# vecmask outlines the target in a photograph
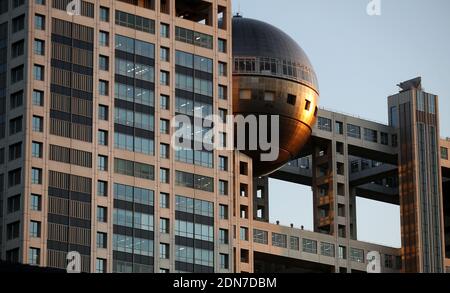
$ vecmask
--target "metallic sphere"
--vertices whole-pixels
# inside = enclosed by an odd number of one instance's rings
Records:
[[[253,173],[256,177],[270,174],[297,157],[311,135],[312,127],[316,121],[319,93],[317,79],[311,63],[302,49],[294,40],[281,30],[261,21],[235,16],[233,20],[233,114],[247,117],[252,114],[258,117],[265,115],[279,115],[280,122],[278,159],[270,162],[261,162],[261,149],[241,151],[253,159]]]

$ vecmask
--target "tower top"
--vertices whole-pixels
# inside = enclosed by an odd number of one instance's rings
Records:
[[[407,91],[409,90],[416,89],[421,90],[422,88],[422,78],[420,77],[419,77],[403,82],[397,85],[401,88],[401,92]]]

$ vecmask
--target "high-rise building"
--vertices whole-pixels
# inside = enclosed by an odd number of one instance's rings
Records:
[[[82,272],[365,272],[372,252],[380,253],[379,266],[382,272],[439,272],[450,268],[450,201],[448,196],[450,179],[449,140],[439,139],[439,117],[436,96],[422,92],[419,79],[401,84],[401,93],[389,98],[390,123],[382,124],[316,108],[317,81],[309,69],[283,59],[283,53],[270,51],[274,46],[265,48],[270,56],[233,55],[231,0],[122,0],[82,0],[78,11],[69,0],[0,1],[0,260],[66,270],[69,252],[79,252]],[[305,146],[290,163],[269,176],[253,178],[253,159],[235,150],[179,149],[173,148],[174,116],[181,114],[203,122],[213,113],[222,117],[233,113],[233,74],[246,77],[250,85],[254,74],[286,88],[275,91],[242,87],[248,100],[266,97],[266,104],[286,102],[290,108],[301,105],[309,122],[318,119]],[[286,227],[269,222],[269,189],[269,187],[269,177],[311,186],[314,200],[314,232],[296,226]],[[402,249],[357,241],[356,196],[401,205]],[[314,95],[308,104],[304,98],[287,92],[293,87]],[[220,134],[221,144],[227,144],[232,134],[225,131]],[[197,128],[188,143],[196,143]],[[206,127],[199,130],[200,136],[210,129]],[[290,47],[277,43],[280,50]]]

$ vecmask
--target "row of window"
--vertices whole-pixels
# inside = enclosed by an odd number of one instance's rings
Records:
[[[379,136],[378,131],[371,129],[367,128],[363,128],[363,132],[361,131],[361,127],[356,125],[351,124],[347,124],[347,136],[353,138],[359,139],[363,138],[364,140],[369,142],[380,143],[384,145],[389,145],[389,134],[381,131]],[[324,117],[318,117],[317,128],[320,130],[329,132],[333,132],[332,120]],[[336,134],[344,135],[344,123],[336,120],[334,129]],[[397,145],[397,135],[392,135],[391,142],[391,146],[396,147]]]
[[[276,233],[272,233],[272,245],[278,247],[294,250],[300,250],[300,237],[290,236],[288,241],[288,235]],[[302,240],[302,251],[307,253],[316,254],[318,253],[318,241],[304,238]],[[335,244],[324,242],[320,242],[320,254],[324,256],[335,257],[336,255]],[[364,250],[356,248],[350,248],[349,260],[356,262],[363,263],[365,262],[364,254]],[[255,229],[253,235],[255,243],[263,244],[267,245],[269,242],[268,236],[269,232],[261,230]],[[347,248],[343,246],[338,246],[338,257],[341,259],[347,259]],[[393,263],[393,256],[389,255],[385,255],[385,268],[394,268]],[[241,229],[241,236],[244,234]],[[400,268],[399,263],[396,268]]]
[[[138,229],[146,231],[153,231],[154,227],[154,219],[153,215],[132,211],[115,208],[113,212],[113,224],[119,226],[131,228]]]
[[[197,215],[200,215],[213,218],[214,216],[214,207],[212,202],[204,201],[196,199],[180,196],[177,195],[175,199],[176,211]]]
[[[133,203],[137,203],[145,205],[154,206],[154,191],[146,189],[131,186],[120,184],[114,183],[114,198],[116,199]]]
[[[214,192],[214,178],[209,177],[196,174],[189,173],[180,171],[176,171],[176,177],[175,184],[178,186],[184,187],[191,188],[208,192]]]
[[[210,242],[214,242],[214,226],[197,223],[194,223],[177,219],[175,222],[175,235],[181,237]]]
[[[146,164],[131,161],[115,158],[114,163],[114,165],[115,173],[144,179],[153,180],[154,180],[154,166]]]

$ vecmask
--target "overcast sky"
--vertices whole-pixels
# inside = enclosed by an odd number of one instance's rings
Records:
[[[450,137],[450,117],[447,113],[450,109],[450,0],[381,0],[381,16],[368,16],[365,9],[370,0],[233,0],[233,12],[239,11],[245,17],[253,18],[268,22],[283,30],[295,39],[308,55],[318,76],[321,96],[320,105],[329,109],[352,114],[368,119],[387,123],[387,96],[398,92],[397,83],[422,75],[424,90],[440,96],[441,137]],[[358,238],[362,240],[400,247],[399,207],[375,203],[360,199],[358,203]],[[312,229],[312,202],[310,188],[273,181],[271,181],[271,221],[279,220],[286,225],[293,223]]]

